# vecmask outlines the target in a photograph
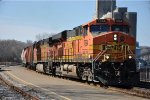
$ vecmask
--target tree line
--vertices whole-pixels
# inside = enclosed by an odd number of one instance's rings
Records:
[[[0,40],[0,62],[15,62],[20,63],[21,61],[21,55],[23,48],[24,48],[32,44],[32,41],[28,40],[27,42],[23,42],[15,40]]]
[[[11,62],[15,62],[19,63],[23,62],[21,60],[21,55],[23,48],[24,48],[33,44],[34,43],[30,40],[25,41],[27,42],[23,42],[15,40],[0,40],[0,63]],[[36,38],[37,41],[42,40],[49,37],[53,35],[54,33],[49,34],[47,33],[40,33],[42,34],[37,34],[35,38]]]

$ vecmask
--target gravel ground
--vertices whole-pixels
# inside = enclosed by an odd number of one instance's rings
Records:
[[[26,69],[19,66],[14,67],[14,66],[12,67],[8,67],[6,70],[1,72],[0,71],[0,75],[2,75],[4,79],[8,80],[13,84],[23,90],[32,95],[37,97],[41,100],[101,100],[99,99],[104,100],[149,100],[144,98],[129,95],[122,93],[101,88],[92,87],[88,85],[84,85],[77,82],[70,81],[58,78],[55,78],[41,74],[37,73],[33,71],[30,71]],[[6,71],[7,69],[7,72],[4,72]],[[28,99],[26,100],[31,100],[29,99]]]
[[[32,96],[36,96],[36,97],[40,99],[38,100],[57,100],[53,98],[48,95],[49,94],[44,93],[39,89],[34,87],[19,83],[11,78],[7,75],[5,73],[1,73],[1,72],[0,70],[0,75],[6,80],[13,84],[13,85],[18,87],[24,91],[32,95]],[[0,82],[0,96],[0,100],[25,100],[29,99],[30,100],[29,98],[24,99],[22,95],[14,91],[10,90],[11,89],[3,84],[1,84],[3,82]]]
[[[15,91],[12,90],[0,80],[0,100],[25,100],[23,96]]]

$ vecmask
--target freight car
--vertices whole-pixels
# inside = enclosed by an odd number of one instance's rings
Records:
[[[29,46],[25,48],[22,50],[22,52],[21,57],[23,65],[26,67],[31,67],[32,64],[33,66],[33,46]]]
[[[62,76],[80,79],[82,80],[89,81],[99,82],[106,85],[131,85],[137,82],[138,71],[136,71],[135,50],[136,40],[133,36],[129,34],[130,28],[127,22],[119,19],[96,19],[83,25],[76,27],[71,30],[66,30],[61,32],[46,39],[37,42],[32,46],[28,47],[23,50],[27,52],[32,51],[32,53],[27,53],[28,56],[26,60],[26,66],[30,62],[32,69],[49,74],[53,75]],[[33,58],[31,62],[31,57]],[[32,50],[28,49],[32,48]]]

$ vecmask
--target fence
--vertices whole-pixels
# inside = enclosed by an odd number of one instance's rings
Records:
[[[150,82],[150,66],[145,66],[144,68],[140,68],[140,81],[149,82]]]

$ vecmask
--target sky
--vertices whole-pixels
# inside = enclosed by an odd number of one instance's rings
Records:
[[[25,42],[28,40],[36,41],[36,35],[39,34],[48,33],[48,34],[61,32],[61,31],[65,30],[69,30],[75,27],[88,22],[92,20],[96,12],[95,13],[96,5],[96,0],[1,0],[0,3],[0,39],[14,39]],[[120,7],[128,7],[128,11],[131,12],[137,12],[137,41],[139,41],[140,45],[143,46],[150,46],[150,19],[149,21],[150,15],[150,1],[148,0],[117,0],[117,6]]]

